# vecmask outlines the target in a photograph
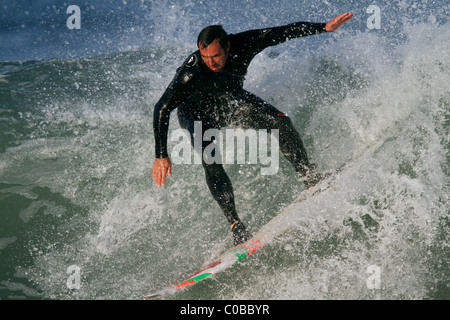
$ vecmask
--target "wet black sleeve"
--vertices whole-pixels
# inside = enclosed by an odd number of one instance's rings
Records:
[[[168,157],[167,146],[167,140],[170,116],[171,111],[175,109],[192,91],[193,74],[192,69],[192,55],[177,71],[176,75],[167,88],[160,99],[156,104],[154,108],[153,121],[153,125],[155,140],[155,158],[163,158]]]
[[[283,43],[289,40],[305,36],[313,35],[326,32],[325,27],[326,23],[297,22],[286,25],[268,28],[252,30],[236,34],[235,37],[241,40],[240,42],[244,45],[252,57],[268,47]]]

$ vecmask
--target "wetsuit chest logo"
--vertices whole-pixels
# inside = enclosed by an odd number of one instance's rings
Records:
[[[197,57],[194,53],[189,59],[187,63],[186,62],[186,66],[191,67],[197,65],[198,58]]]

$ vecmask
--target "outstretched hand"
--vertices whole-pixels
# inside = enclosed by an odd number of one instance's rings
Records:
[[[338,29],[343,23],[348,21],[352,19],[353,15],[352,13],[346,12],[336,17],[331,20],[326,24],[325,29],[328,32],[332,32]]]
[[[169,158],[165,158],[156,158],[154,163],[153,168],[152,176],[155,182],[158,187],[164,186],[166,178],[166,174],[168,174],[170,178],[171,176],[171,162]]]

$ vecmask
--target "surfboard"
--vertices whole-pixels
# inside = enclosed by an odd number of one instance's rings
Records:
[[[198,283],[199,282],[227,269],[245,258],[261,249],[262,247],[287,229],[286,225],[283,221],[283,217],[287,214],[292,211],[293,207],[297,206],[301,202],[317,195],[333,186],[333,182],[337,177],[336,171],[322,180],[317,184],[301,192],[299,196],[292,203],[286,207],[277,215],[260,229],[250,240],[236,246],[220,255],[211,262],[206,264],[196,272],[189,276],[179,283],[159,290],[154,291],[144,296],[145,298],[150,299],[159,298],[176,293]]]
[[[151,293],[143,297],[152,299],[169,295],[185,289],[186,287],[191,286],[213,275],[226,269],[245,258],[249,255],[254,253],[261,248],[260,241],[254,237],[246,242],[238,245],[222,254],[211,262],[202,267],[202,268],[181,282],[177,284]]]

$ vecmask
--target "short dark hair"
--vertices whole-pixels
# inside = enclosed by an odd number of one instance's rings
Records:
[[[206,27],[199,33],[197,41],[197,45],[199,48],[201,43],[204,47],[210,46],[209,45],[216,39],[218,39],[220,45],[225,51],[228,47],[228,36],[226,32],[221,25],[212,25],[207,27]]]

